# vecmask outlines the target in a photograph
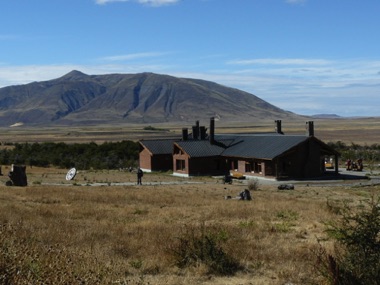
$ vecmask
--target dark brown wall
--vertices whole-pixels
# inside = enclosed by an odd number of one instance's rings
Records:
[[[224,175],[226,172],[226,168],[225,159],[218,157],[211,157],[191,158],[186,154],[177,154],[179,153],[173,155],[173,160],[174,172],[182,174],[186,174],[190,176],[207,175]],[[176,165],[176,161],[177,159],[185,160],[185,170],[183,171],[175,169]]]
[[[195,158],[191,158],[189,161],[189,173],[191,176],[204,175],[224,175],[226,172],[226,168],[225,159],[221,159],[223,158],[216,156],[218,157],[209,157]]]
[[[323,174],[324,170],[323,167],[323,154],[320,146],[315,140],[309,140],[293,149],[281,157],[272,161],[268,160],[260,160],[235,158],[229,158],[230,161],[237,160],[238,164],[237,172],[244,174],[244,175],[276,177],[281,178],[300,178],[317,177]],[[255,161],[261,163],[261,168],[262,174],[258,173],[246,172],[246,161],[250,162]]]
[[[321,165],[321,160],[324,160],[324,156],[322,154],[320,145],[316,143],[317,142],[311,140],[309,143],[309,151],[308,156],[309,154],[308,160],[305,165],[304,177],[315,177],[319,176],[324,173],[324,169],[322,169]]]
[[[153,155],[152,159],[151,160],[152,167],[152,171],[164,171],[173,170],[173,162],[172,155],[170,154],[162,154],[160,155]]]
[[[308,178],[315,177],[319,176],[323,174],[323,169],[321,169],[321,160],[323,157],[320,146],[314,141],[310,140],[305,143],[299,146],[292,152],[280,158],[278,161],[277,169],[278,169],[280,176],[285,176],[297,178]]]
[[[173,163],[172,156],[171,154],[151,155],[151,154],[147,149],[143,148],[140,152],[139,157],[139,167],[145,169],[149,169],[152,171],[165,171],[172,170],[173,168]]]
[[[265,175],[268,176],[274,177],[276,172],[276,167],[274,162],[272,161],[266,161],[265,164]]]
[[[229,164],[234,160],[238,161],[237,165],[238,167],[237,171],[243,174],[247,174],[276,177],[293,178],[301,178],[316,177],[322,175],[324,171],[323,167],[323,154],[320,145],[314,140],[311,139],[291,150],[283,156],[272,161],[268,160],[256,160],[262,163],[261,174],[257,173],[245,173],[245,160],[240,158],[228,158]],[[211,157],[191,158],[177,147],[175,147],[173,155],[158,155],[152,156],[144,147],[140,152],[140,167],[154,171],[171,170],[175,172],[191,176],[204,175],[224,175],[230,167],[227,163],[226,159],[222,157]],[[175,169],[177,159],[181,159],[185,161],[185,168],[182,172]],[[253,159],[247,159],[247,161],[256,161]]]

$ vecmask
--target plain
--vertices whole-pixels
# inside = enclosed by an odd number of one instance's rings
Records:
[[[137,174],[126,171],[79,171],[74,180],[69,182],[64,179],[68,169],[27,167],[28,187],[5,187],[9,166],[2,166],[0,193],[0,277],[5,284],[205,284],[323,284],[320,273],[316,269],[317,253],[322,247],[330,251],[333,247],[333,241],[325,234],[326,223],[338,219],[338,208],[346,202],[358,209],[373,196],[380,196],[380,187],[376,185],[366,186],[341,180],[338,184],[299,182],[292,191],[278,191],[276,185],[259,182],[257,190],[252,191],[253,201],[225,200],[226,196],[235,196],[250,185],[248,181],[236,181],[231,185],[222,184],[220,179],[209,177],[199,177],[188,179],[174,177],[168,173],[145,173],[142,186],[135,185]],[[127,126],[113,126],[45,128],[7,128],[2,130],[2,147],[10,147],[8,143],[39,142],[96,142],[130,140],[153,137],[179,135],[183,125],[157,125],[150,126],[133,125]],[[342,141],[349,144],[377,144],[380,133],[378,118],[356,119],[315,120],[316,136],[326,142]],[[258,124],[222,124],[217,122],[217,133],[273,131],[273,121]],[[283,122],[283,132],[304,134],[304,122]],[[233,272],[224,269],[229,267],[233,268]]]
[[[249,186],[249,181],[236,181],[231,185],[224,185],[220,179],[208,177],[188,179],[176,178],[167,173],[145,173],[142,186],[135,185],[136,174],[125,171],[79,171],[73,182],[64,180],[66,171],[62,169],[27,167],[29,187],[0,187],[0,241],[1,247],[0,276],[6,271],[10,284],[214,284],[321,284],[322,280],[316,269],[316,254],[320,246],[329,249],[332,245],[325,232],[325,223],[337,218],[337,208],[346,202],[356,207],[380,192],[380,186],[354,187],[344,181],[336,186],[321,184],[297,184],[293,191],[278,191],[276,185],[260,184],[252,193],[253,201],[226,200],[225,195],[234,197]],[[194,262],[184,262],[197,248],[188,246],[197,242],[210,244],[204,249],[223,257],[215,260],[192,257]],[[218,270],[214,262],[222,264],[228,261],[227,266],[235,265],[233,272]]]

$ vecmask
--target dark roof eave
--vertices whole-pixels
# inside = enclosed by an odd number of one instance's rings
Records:
[[[245,159],[252,159],[263,160],[267,160],[271,161],[271,160],[275,159],[275,157],[273,158],[268,158],[254,157],[248,156],[250,157],[244,156],[238,156],[224,155],[220,155],[225,158],[230,158]]]
[[[188,155],[190,159],[191,158],[211,158],[220,157],[224,157],[220,155],[205,156],[192,156]]]
[[[339,156],[340,154],[339,152],[335,150],[319,139],[313,136],[312,138],[323,147],[323,149],[327,151],[327,152],[331,152],[331,154]]]
[[[178,148],[185,153],[190,157],[185,151],[178,143],[174,142],[173,145],[173,151],[175,146],[176,147]]]

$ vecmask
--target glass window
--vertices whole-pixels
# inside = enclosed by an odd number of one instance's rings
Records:
[[[179,159],[177,159],[176,162],[176,170],[184,171],[185,169],[185,160]]]

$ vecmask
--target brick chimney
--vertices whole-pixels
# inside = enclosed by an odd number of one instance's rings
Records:
[[[206,132],[207,128],[206,130],[205,126],[200,126],[199,131],[200,129],[200,140],[205,140],[206,138]]]
[[[309,121],[307,122],[306,123],[306,135],[309,136],[314,136],[314,123],[313,121]]]
[[[280,134],[284,134],[282,131],[282,124],[281,120],[275,120],[275,129],[276,133]]]
[[[215,142],[215,121],[214,117],[211,117],[210,120],[209,140],[210,144],[214,144]]]
[[[199,121],[196,121],[196,125],[192,127],[193,134],[193,138],[194,140],[198,140],[200,136],[200,130]]]
[[[188,129],[187,128],[183,128],[182,131],[182,141],[187,141],[188,139]]]

